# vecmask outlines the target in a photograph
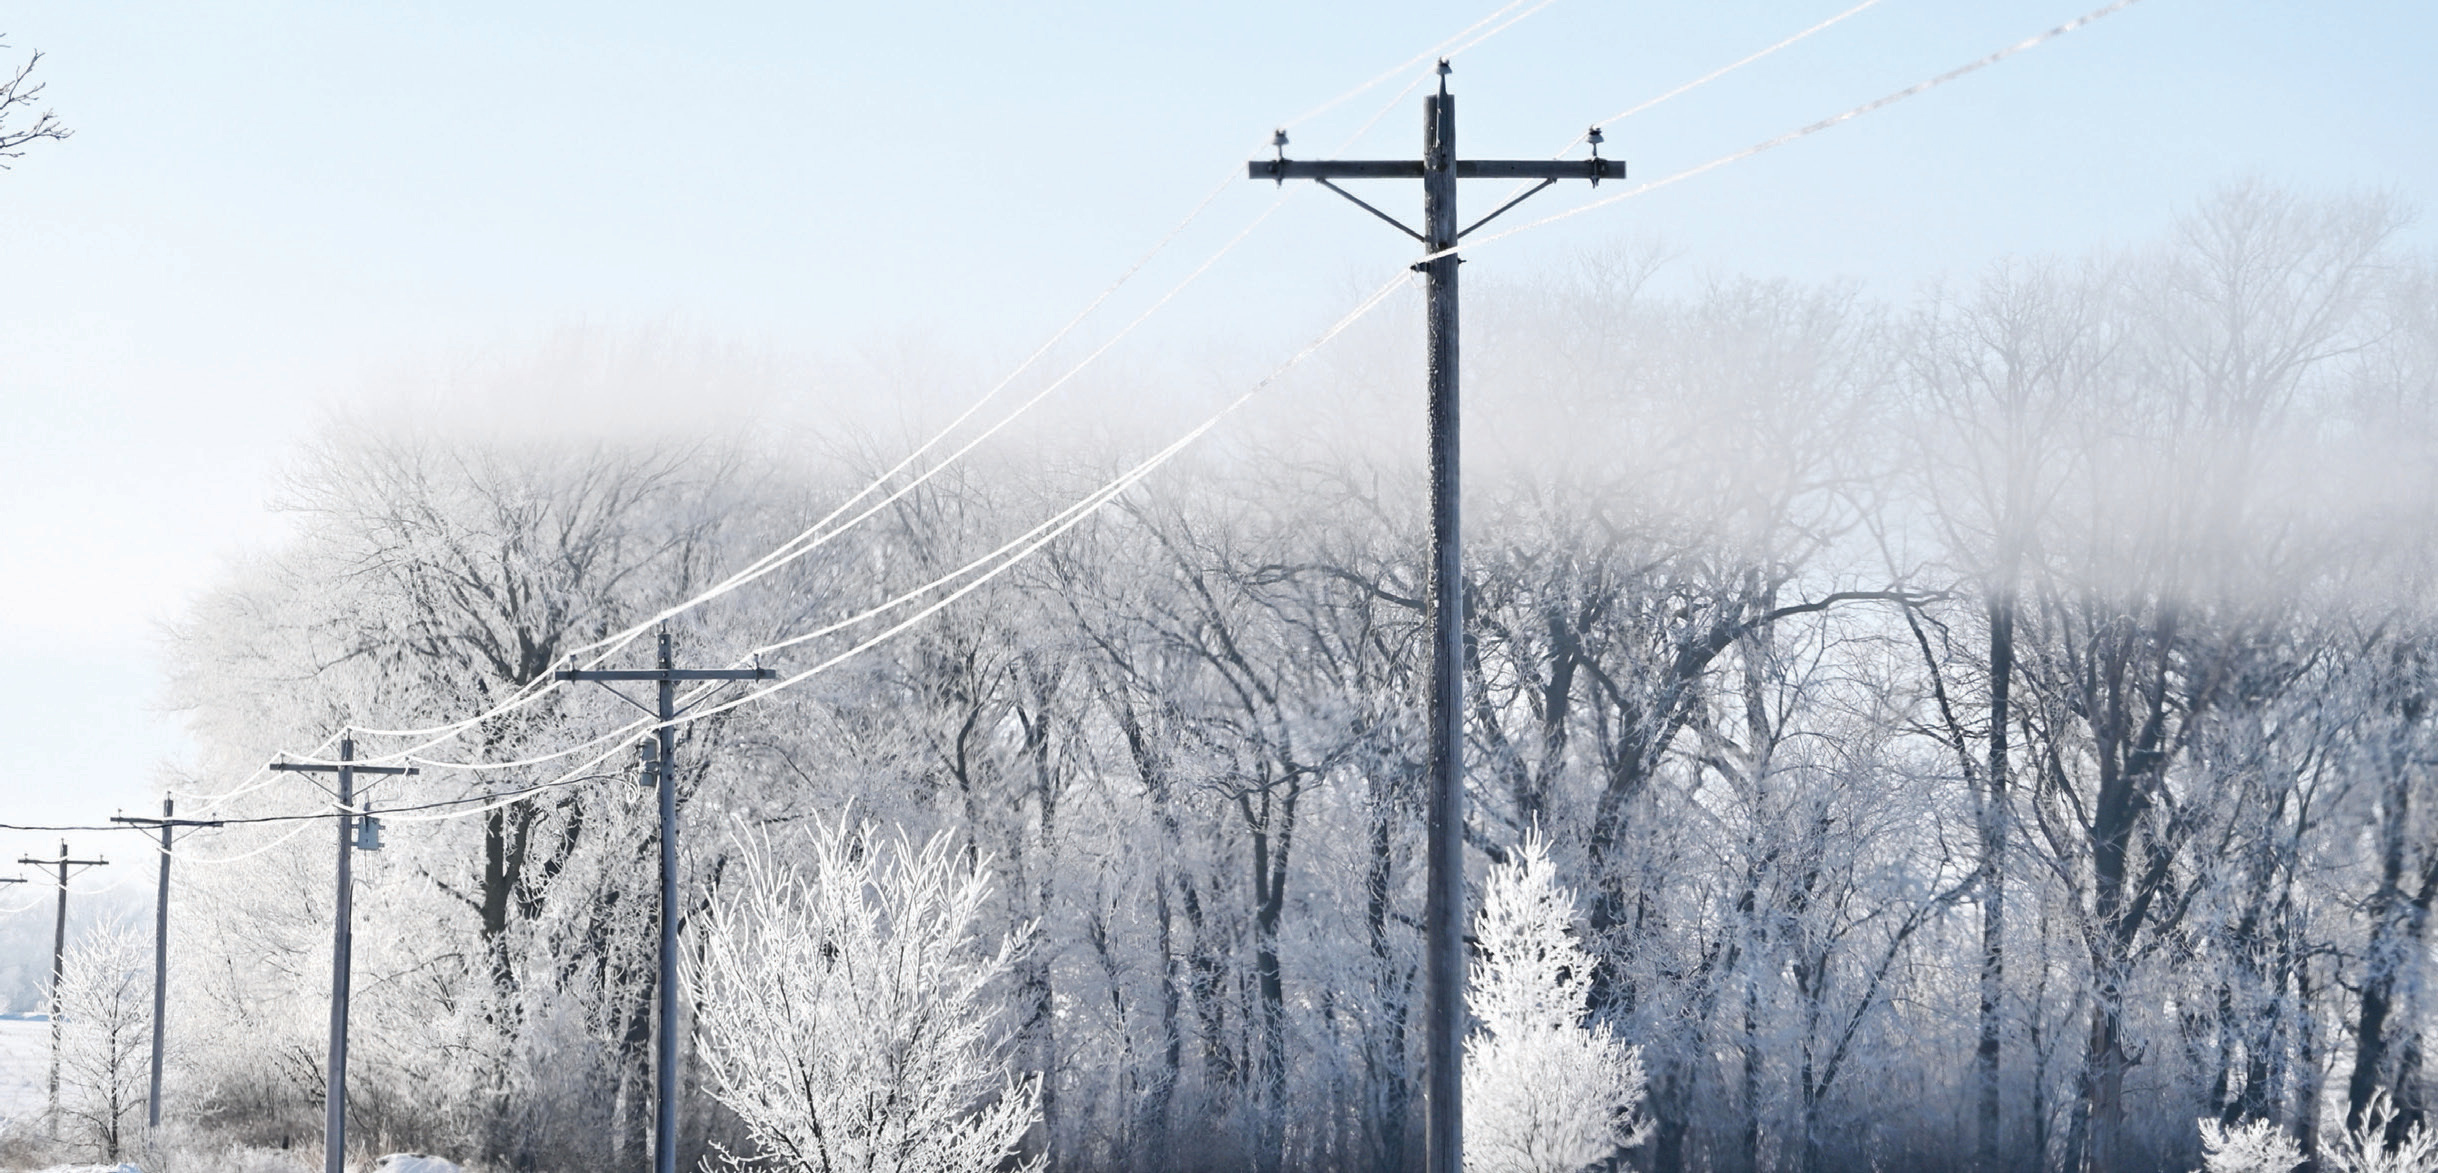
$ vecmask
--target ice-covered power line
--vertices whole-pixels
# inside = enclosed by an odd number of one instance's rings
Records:
[[[1479,46],[1494,37],[1549,6],[1556,0],[1541,0],[1529,8],[1508,18],[1496,26],[1435,55],[1444,59],[1452,59]]]
[[[1877,5],[1882,0],[1861,0],[1861,2],[1747,55],[1608,117],[1591,123],[1588,129],[1576,135],[1551,154],[1555,159],[1590,138],[1597,147],[1596,137],[1604,128],[1634,117],[1785,49]],[[1530,184],[1520,184],[1501,200],[1516,197],[1528,190]]]
[[[830,525],[861,501],[879,491],[956,432],[1066,338],[1202,216],[1232,180],[1232,174],[1195,205],[1187,215],[1044,342],[968,406],[890,467],[794,536],[718,582],[615,633],[564,653],[551,664],[554,669],[596,652],[584,668],[603,664],[657,625],[741,588],[814,550],[873,512],[871,508],[833,529]],[[369,762],[403,759],[485,721],[528,707],[556,690],[563,682],[548,674],[533,681],[489,709],[439,725],[399,729],[358,728],[353,731],[364,736],[427,739],[424,743],[366,757]],[[926,479],[973,445],[969,444],[921,476]],[[1006,426],[1012,415],[985,432],[986,436]],[[1071,370],[1058,381],[1061,385],[1078,372]],[[884,505],[902,495],[902,491],[884,500]]]
[[[1465,28],[1349,90],[1279,124],[1281,128],[1292,128],[1319,116],[1409,71],[1451,54],[1457,46],[1470,49],[1514,24],[1518,20],[1548,6],[1554,0],[1542,0],[1527,11],[1477,38],[1472,35],[1526,6],[1531,0],[1512,0]]]
[[[1785,49],[1833,26],[1878,4],[1882,0],[1863,0],[1853,6],[1750,54],[1672,89],[1591,124],[1595,127],[1605,126],[1631,118]],[[1585,140],[1588,132],[1576,136],[1558,150],[1560,154]]]
[[[1179,454],[1381,304],[1412,278],[1402,271],[1257,382],[1186,433],[1034,527],[1018,539],[970,563],[951,578],[979,571],[975,578],[900,622],[806,669],[718,705],[691,709],[668,723],[674,727],[690,724],[761,700],[831,670],[903,632],[997,578],[1085,520]],[[509,792],[382,809],[381,818],[403,823],[444,821],[475,816],[529,800],[541,794],[612,776],[592,771],[659,726],[659,722],[636,722],[585,744],[594,745],[614,738],[619,740],[555,778]],[[226,820],[234,823],[332,817],[340,813],[334,808],[320,812]],[[689,693],[688,704],[709,696],[710,688]]]
[[[1659,179],[1490,235],[1462,246],[1432,254],[1430,259],[1462,251],[1471,250],[1669,186],[1816,134],[1958,79],[2070,33],[2131,6],[2138,0],[2118,0],[1938,75],[1831,116]]]
[[[672,723],[686,724],[749,704],[815,676],[903,631],[991,581],[1077,524],[1175,455],[1272,382],[1381,303],[1405,278],[1399,277],[1364,300],[1354,311],[1221,411],[1139,465],[1009,543],[941,578],[839,623],[766,646],[759,652],[778,650],[870,620],[971,574],[978,576],[895,625],[806,670],[712,707],[690,711]],[[1829,128],[1959,78],[2129,7],[2135,0],[2120,0],[1910,87],[1731,154],[1638,187],[1484,238],[1476,247],[1670,185]],[[451,762],[415,757],[434,767],[472,770],[529,766],[562,759],[606,742],[616,743],[558,778],[517,791],[442,802],[409,809],[436,809],[480,802],[472,809],[403,817],[402,821],[460,818],[519,802],[539,793],[589,779],[582,773],[606,760],[654,725],[638,720],[560,751],[507,763]],[[1870,0],[1729,66],[1733,69],[1808,36],[1877,2]],[[1691,88],[1685,85],[1635,109],[1645,109]],[[785,556],[785,546],[758,562]],[[1726,73],[1721,69],[1692,84]],[[394,751],[385,761],[408,756]]]
[[[586,667],[599,667],[657,625],[755,581],[811,552],[878,510],[869,508],[833,528],[831,523],[936,448],[1068,336],[1197,220],[1232,180],[1232,173],[1138,260],[1006,376],[905,457],[803,531],[720,582],[629,627],[563,654],[550,665],[554,671],[590,654]],[[487,710],[443,724],[403,729],[356,728],[362,736],[426,739],[419,744],[367,755],[366,761],[403,761],[486,721],[529,706],[555,691],[561,682],[553,674],[538,678]],[[1370,90],[1396,74],[1434,56],[1474,48],[1555,1],[1543,0],[1524,8],[1527,0],[1512,0],[1422,54],[1283,125],[1295,125]],[[1053,383],[1052,389],[1066,382],[1169,301],[1243,239],[1241,233],[1156,304]],[[926,479],[979,443],[977,437],[916,479]],[[984,439],[1047,395],[1047,389],[985,432]],[[911,490],[904,485],[880,504],[887,505]],[[1363,126],[1366,130],[1386,112],[1386,106]]]
[[[217,807],[232,799],[265,787],[280,779],[279,774],[270,770],[270,763],[265,762],[229,789],[213,794],[208,794],[174,786],[165,788],[167,795],[203,803],[207,808]],[[332,733],[310,751],[313,755],[319,755],[335,745],[346,732],[342,730]]]
[[[1250,388],[1175,441],[1071,507],[1053,526],[1037,527],[1038,536],[974,580],[890,628],[807,669],[724,703],[691,711],[674,723],[681,724],[714,716],[752,702],[827,671],[917,623],[991,581],[1077,525],[1177,455],[1378,306],[1412,278],[1402,273],[1377,289],[1333,325]]]
[[[1064,386],[1176,298],[1260,227],[1283,202],[1284,193],[1258,216],[1110,338],[990,426],[972,436],[943,459],[836,526],[818,534],[781,555],[765,557],[751,576],[738,576],[723,589],[734,589],[813,553],[848,530],[911,493]],[[473,770],[522,768],[568,757],[604,739],[600,738],[539,756],[500,762],[452,761],[430,757],[422,751],[449,739],[445,736],[379,755],[368,755],[364,761],[412,761],[442,767]],[[880,605],[884,611],[919,596],[920,592]],[[607,659],[606,655],[593,658],[585,668],[597,667]],[[632,726],[605,736],[614,737],[641,727]],[[906,467],[901,463],[888,477]]]

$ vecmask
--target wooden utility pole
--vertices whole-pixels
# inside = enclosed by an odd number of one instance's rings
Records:
[[[160,1123],[164,1058],[166,965],[172,836],[174,828],[190,826],[217,827],[223,825],[219,820],[174,820],[174,800],[164,797],[162,817],[156,819],[113,815],[111,822],[157,826],[160,833],[160,859],[156,911],[156,941],[147,1126],[156,1129]]]
[[[273,763],[270,770],[290,772],[335,772],[337,779],[337,857],[334,923],[332,993],[330,1014],[325,1134],[325,1173],[344,1173],[346,1077],[352,938],[352,853],[356,845],[355,775],[411,775],[420,772],[411,767],[354,765],[352,737],[341,739],[339,761],[331,764]]]
[[[67,843],[63,839],[57,859],[21,857],[20,864],[57,868],[57,908],[48,1019],[50,1028],[51,1048],[47,1085],[47,1106],[55,1113],[57,1104],[62,1036],[62,981],[64,974],[64,945],[70,868],[108,866],[105,859],[71,860]]]
[[[680,681],[732,681],[774,678],[776,671],[759,667],[744,669],[678,669],[673,666],[671,638],[665,627],[658,634],[656,668],[640,670],[565,670],[555,673],[558,680],[600,682],[606,686],[621,682],[656,682],[658,704],[650,710],[657,718],[657,756],[646,764],[657,790],[660,826],[660,927],[657,1002],[656,1113],[654,1148],[654,1173],[675,1173],[677,1134],[677,848],[675,740],[675,685]]]
[[[1430,753],[1424,964],[1426,983],[1426,1170],[1430,1173],[1462,1173],[1462,1041],[1466,1012],[1464,995],[1466,906],[1463,867],[1464,786],[1462,724],[1463,605],[1459,462],[1458,243],[1464,236],[1563,178],[1624,178],[1624,162],[1599,158],[1600,131],[1591,129],[1592,158],[1584,160],[1458,160],[1454,103],[1447,89],[1448,61],[1441,60],[1438,92],[1426,98],[1423,155],[1419,160],[1305,162],[1285,158],[1286,133],[1275,135],[1278,158],[1248,163],[1251,179],[1312,179],[1421,242],[1427,255],[1416,267],[1427,275],[1428,424],[1430,449],[1432,662],[1429,701]],[[1332,179],[1419,178],[1423,185],[1424,229],[1419,232],[1333,183]],[[1456,180],[1468,178],[1540,179],[1541,183],[1515,196],[1470,226],[1459,227]]]

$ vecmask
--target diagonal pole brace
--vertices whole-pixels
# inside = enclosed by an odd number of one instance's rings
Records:
[[[1428,244],[1427,239],[1420,233],[1406,226],[1400,221],[1333,183],[1327,177],[1316,177],[1315,182],[1329,189],[1418,241]]]
[[[1460,240],[1505,212],[1513,208],[1558,181],[1554,178],[1544,178],[1540,183],[1518,195],[1471,225],[1461,230],[1456,236]],[[1593,181],[1597,182],[1596,176]]]

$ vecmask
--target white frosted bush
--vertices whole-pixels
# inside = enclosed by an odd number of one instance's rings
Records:
[[[2289,1173],[2305,1161],[2297,1143],[2267,1120],[2255,1120],[2223,1128],[2217,1120],[2205,1118],[2198,1122],[2203,1145],[2205,1173]]]
[[[2340,1135],[2334,1146],[2322,1146],[2319,1154],[2331,1173],[2438,1173],[2438,1135],[2433,1135],[2425,1123],[2416,1122],[2395,1146],[2386,1145],[2386,1134],[2398,1114],[2388,1094],[2383,1091],[2375,1095],[2367,1107],[2359,1126]]]
[[[1003,1169],[1041,1113],[1038,1080],[1012,1074],[988,990],[1010,971],[1021,935],[980,943],[975,932],[989,899],[989,883],[973,867],[957,864],[954,840],[944,833],[918,848],[899,833],[841,820],[814,825],[809,841],[776,849],[764,839],[743,843],[742,861],[711,913],[691,976],[702,1055],[716,1097],[743,1121],[761,1152],[755,1161],[726,1158],[730,1167],[799,1171],[851,1169],[873,1173],[979,1173]]]
[[[1641,1141],[1644,1075],[1636,1048],[1627,1045],[1605,1024],[1586,1025],[1593,959],[1569,934],[1575,915],[1574,893],[1556,882],[1544,841],[1530,834],[1508,862],[1491,869],[1476,927],[1480,956],[1471,968],[1468,1003],[1480,1027],[1466,1040],[1464,1080],[1465,1164],[1474,1173],[1575,1173]]]

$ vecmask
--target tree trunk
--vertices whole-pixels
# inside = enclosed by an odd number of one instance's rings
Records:
[[[2005,952],[2005,862],[2008,808],[2010,693],[2013,670],[2015,602],[2010,589],[2002,589],[1989,603],[1989,728],[1986,791],[1980,819],[1982,923],[1977,1034],[1975,1055],[1977,1140],[1976,1165],[1984,1173],[1998,1173],[2001,1165],[2001,1061]]]
[[[1374,996],[1386,1019],[1376,1027],[1366,1053],[1366,1081],[1379,1100],[1378,1139],[1373,1152],[1373,1173],[1397,1173],[1415,1163],[1408,1159],[1407,1138],[1411,1086],[1406,1055],[1406,990],[1399,988],[1398,971],[1388,929],[1393,880],[1392,827],[1394,807],[1386,780],[1374,775],[1372,787],[1366,884],[1366,926],[1375,973]]]
[[[2114,975],[2104,978],[2093,1006],[2091,1030],[2085,1056],[2084,1099],[2088,1115],[2082,1165],[2083,1173],[2124,1173],[2128,1168],[2123,1151],[2124,1114],[2123,1079],[2131,1064],[2123,1049],[2121,983]]]

